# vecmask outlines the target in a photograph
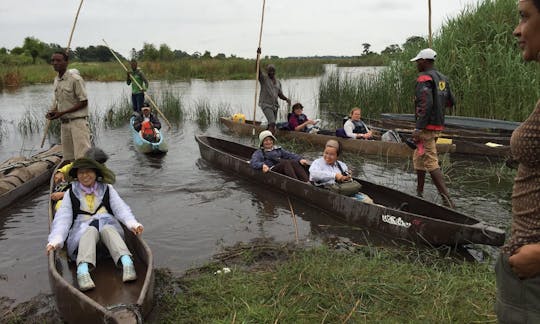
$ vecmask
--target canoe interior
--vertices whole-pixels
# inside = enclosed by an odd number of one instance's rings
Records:
[[[401,192],[393,189],[375,184],[361,179],[357,179],[362,185],[362,192],[368,195],[378,204],[394,209],[400,209],[405,212],[423,215],[428,215],[431,213],[437,213],[437,218],[453,222],[471,225],[478,223],[480,221],[460,213],[458,213],[444,207],[436,205],[427,201]],[[251,156],[255,150],[254,148],[220,139],[211,137],[200,137],[200,140],[205,142],[210,146],[247,162],[250,160]]]
[[[135,235],[123,226],[125,241],[132,254],[138,280],[126,283],[122,282],[122,268],[116,266],[102,245],[98,243],[98,256],[96,261],[97,267],[90,272],[96,286],[94,289],[84,292],[79,291],[76,276],[76,263],[68,260],[66,249],[58,250],[49,255],[49,279],[58,308],[64,319],[69,322],[86,323],[93,323],[106,321],[113,323],[136,323],[149,314],[153,305],[154,274],[153,269],[153,257],[151,251],[141,237]],[[49,228],[54,216],[52,200],[49,209]],[[51,176],[51,188],[55,187]]]

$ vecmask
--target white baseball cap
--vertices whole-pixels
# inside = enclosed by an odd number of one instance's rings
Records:
[[[437,53],[433,50],[429,48],[428,48],[421,50],[414,58],[409,61],[413,62],[416,61],[420,59],[424,59],[435,60]]]

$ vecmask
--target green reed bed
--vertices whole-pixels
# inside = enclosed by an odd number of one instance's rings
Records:
[[[172,61],[140,62],[139,66],[145,73],[149,80],[187,80],[195,78],[209,80],[255,79],[255,60],[238,58],[220,59],[196,59],[190,58]],[[0,64],[0,87],[17,87],[25,85],[43,83],[52,83],[55,73],[52,67],[48,64],[24,65],[10,65]],[[333,62],[332,60],[312,59],[273,59],[261,61],[261,68],[270,63],[275,64],[280,78],[287,77],[298,77],[319,75],[323,72],[324,64]],[[67,68],[72,69],[77,69],[86,81],[126,81],[126,71],[118,62],[80,62],[74,61]],[[123,62],[129,70],[129,62]]]
[[[483,0],[476,6],[464,10],[455,18],[448,20],[433,40],[433,47],[438,53],[436,67],[450,78],[452,88],[457,98],[457,107],[451,114],[521,121],[529,115],[540,95],[540,69],[534,64],[524,64],[512,33],[518,20],[515,0]],[[366,116],[374,111],[413,113],[414,80],[417,74],[415,62],[408,62],[422,47],[427,47],[427,42],[405,48],[402,54],[396,56],[378,76],[369,82],[361,78],[357,80],[347,80],[333,79],[321,81],[319,100],[331,107],[358,105],[367,107]]]
[[[288,247],[264,246],[255,247],[249,245],[232,248],[216,257],[221,261],[190,271],[183,277],[175,280],[158,276],[158,285],[162,279],[171,286],[182,287],[182,293],[167,292],[160,297],[157,321],[172,322],[207,323],[348,323],[368,322],[401,323],[407,322],[451,323],[494,322],[493,304],[495,297],[494,274],[490,265],[463,262],[441,256],[438,251],[421,251],[413,248],[387,249],[359,246],[343,251],[336,251],[327,247],[309,248],[305,250]],[[229,273],[214,274],[225,266],[233,270]]]
[[[165,90],[161,92],[158,102],[158,106],[163,114],[167,117],[167,119],[172,121],[179,122],[183,121],[184,117],[184,108],[183,108],[181,96],[177,94],[170,90]]]

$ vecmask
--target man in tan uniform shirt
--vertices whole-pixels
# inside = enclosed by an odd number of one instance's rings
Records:
[[[60,51],[54,53],[51,59],[51,63],[54,69],[59,74],[55,77],[54,84],[54,99],[52,107],[46,117],[51,120],[56,119],[60,119],[61,123],[61,139],[64,160],[70,161],[84,157],[87,150],[91,147],[89,126],[87,118],[88,116],[88,102],[84,82],[81,76],[75,71],[67,70],[68,60],[68,55]]]

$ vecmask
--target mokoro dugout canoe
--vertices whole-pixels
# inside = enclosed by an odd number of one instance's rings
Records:
[[[158,142],[152,142],[148,141],[141,137],[140,133],[133,128],[134,116],[130,117],[130,129],[134,144],[137,150],[145,154],[165,154],[168,150],[168,145],[165,138],[165,135],[160,130],[160,138]]]
[[[412,157],[413,150],[403,143],[386,142],[378,140],[359,140],[349,139],[333,136],[300,132],[278,130],[276,134],[278,139],[298,140],[313,145],[322,146],[330,139],[334,139],[340,142],[344,151],[357,153],[395,157]],[[252,135],[254,127],[257,134],[266,129],[259,122],[255,122],[255,127],[252,121],[248,120],[243,123],[233,121],[231,118],[221,117],[219,121],[233,132],[240,135]],[[439,153],[448,153],[455,151],[455,145],[451,144],[437,144],[437,149]]]
[[[24,197],[41,185],[46,184],[56,166],[60,163],[62,150],[61,145],[55,145],[45,151],[40,152],[28,158],[22,157],[14,157],[5,161],[0,164],[0,209],[5,208],[17,200]]]
[[[462,131],[446,129],[441,132],[440,138],[451,139],[456,148],[452,154],[457,154],[481,156],[508,157],[511,155],[509,143],[510,141],[510,135],[504,136],[497,134],[490,135],[486,133],[471,133],[463,130]],[[382,132],[392,129],[397,132],[403,137],[411,137],[415,125],[405,125],[402,123],[390,123],[371,120],[370,125],[373,129]],[[405,126],[413,127],[408,129],[398,127],[404,127]]]
[[[521,123],[517,122],[493,119],[447,115],[445,117],[445,126],[449,128],[466,129],[478,131],[482,131],[496,133],[502,133],[511,134]],[[412,114],[404,114],[384,113],[380,115],[382,120],[397,120],[414,123],[416,117]]]
[[[57,307],[64,320],[70,323],[140,323],[150,312],[153,305],[154,273],[152,252],[140,235],[136,235],[122,225],[124,229],[126,243],[132,254],[138,278],[135,282],[122,283],[122,270],[116,267],[110,256],[100,258],[98,251],[97,267],[90,273],[96,286],[93,290],[83,292],[78,289],[76,274],[76,266],[73,261],[69,261],[65,248],[48,254],[48,270],[50,286],[55,297]],[[54,202],[50,200],[49,209],[49,231],[54,217]],[[51,176],[51,193],[54,187],[54,183]]]
[[[265,173],[251,168],[249,161],[252,154],[256,149],[251,147],[217,138],[205,136],[195,136],[202,158],[216,167],[225,171],[229,174],[234,173],[238,176],[244,178],[271,189],[280,191],[289,196],[300,199],[309,204],[326,211],[351,225],[376,231],[392,238],[432,245],[447,245],[454,246],[472,243],[499,246],[504,243],[505,231],[459,212],[385,186],[375,184],[365,180],[357,179],[362,185],[362,192],[371,197],[376,204],[369,204],[320,188],[308,183],[293,179],[272,171]]]

